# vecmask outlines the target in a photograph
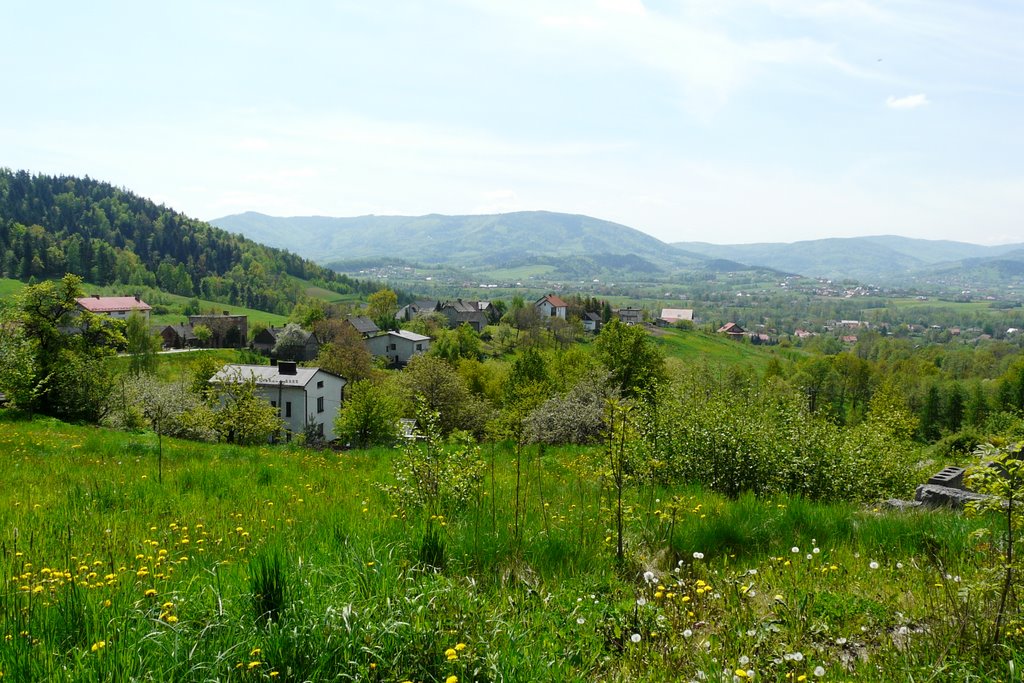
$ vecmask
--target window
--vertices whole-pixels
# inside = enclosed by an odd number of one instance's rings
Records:
[[[321,380],[317,382],[317,387],[318,389],[322,389],[324,387],[324,383],[323,380]]]
[[[292,403],[289,401],[285,403],[285,417],[290,418],[292,415]]]
[[[324,411],[324,397],[321,396],[317,398],[317,412],[319,413],[323,413]]]
[[[422,343],[417,343],[416,346],[416,351],[422,351]]]

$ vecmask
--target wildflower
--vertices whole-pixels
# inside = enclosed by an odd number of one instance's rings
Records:
[[[106,642],[102,640],[94,643],[91,647],[91,652],[97,652],[102,649],[106,647]]]
[[[643,578],[646,583],[651,584],[655,582],[656,578],[654,573],[650,571],[644,571]]]
[[[261,665],[261,661],[257,660],[253,660],[255,661],[250,661],[247,666],[247,669],[250,670],[257,668]]]
[[[693,558],[699,560],[704,559],[704,554],[700,552],[694,552],[693,554]]]
[[[825,668],[819,665],[815,668],[813,672],[816,677],[821,677],[825,675]]]
[[[458,658],[458,654],[454,648],[447,648],[444,653],[448,661],[452,661]]]
[[[465,643],[460,642],[455,645],[455,650],[459,652],[463,651],[467,647]]]
[[[743,669],[735,669],[734,675],[738,678],[743,679],[748,678],[747,670]]]
[[[817,555],[820,551],[821,550],[817,547],[814,547],[812,552]]]
[[[586,619],[583,617],[578,617],[576,621],[578,623],[577,624],[581,625],[585,623]]]
[[[799,553],[800,552],[798,547],[795,546],[791,548],[791,552],[795,554]]]
[[[642,637],[639,633],[634,633],[630,636],[630,639],[633,643],[637,643],[641,641]]]
[[[250,657],[256,657],[260,655],[261,655],[261,648],[257,647],[258,648],[253,648],[250,653]]]
[[[154,597],[158,594],[157,593],[156,589],[150,588],[145,591],[144,594],[145,597]]]
[[[458,683],[458,677],[454,675],[450,675],[452,676],[448,676],[445,680],[445,683]]]
[[[685,629],[682,633],[682,634],[684,638],[688,638],[692,637],[693,633],[691,629]]]
[[[750,660],[748,656],[744,655],[743,655],[738,660],[740,664],[744,666],[748,664]]]
[[[875,570],[879,568],[879,563],[875,561],[871,561],[868,566],[873,570]]]

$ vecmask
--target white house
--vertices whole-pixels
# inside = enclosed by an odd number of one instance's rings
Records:
[[[112,318],[126,320],[133,311],[138,311],[148,323],[151,310],[151,306],[143,301],[137,296],[127,296],[117,297],[94,295],[76,299],[77,304],[83,309],[96,314],[107,315]]]
[[[568,304],[554,294],[549,294],[536,301],[534,304],[542,318],[546,318],[557,317],[566,320]]]
[[[295,362],[281,362],[275,366],[229,364],[225,366],[210,379],[210,383],[236,383],[251,380],[255,381],[258,394],[277,408],[286,429],[292,433],[302,433],[308,424],[314,424],[328,442],[336,438],[333,427],[336,416],[344,398],[344,388],[348,380],[318,367],[298,367]]]
[[[385,357],[389,365],[398,366],[405,366],[413,356],[428,351],[430,347],[431,337],[404,330],[392,331],[365,340],[366,347],[373,357]]]
[[[693,322],[693,309],[685,309],[663,308],[660,316],[658,322],[667,325],[683,322]]]

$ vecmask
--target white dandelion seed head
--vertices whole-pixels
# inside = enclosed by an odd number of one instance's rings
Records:
[[[795,546],[794,546],[791,548],[791,552],[795,554],[799,553],[799,547]]]
[[[636,604],[639,606],[643,606],[647,604],[646,598],[642,596],[636,600]]]
[[[748,664],[750,660],[748,656],[744,655],[739,658],[739,664],[744,666]]]
[[[576,623],[581,625],[585,623],[586,621],[587,620],[583,617],[578,617],[576,621],[578,622]]]
[[[654,573],[650,571],[645,571],[643,575],[643,579],[646,583],[650,584],[656,582],[656,577]]]
[[[704,559],[704,554],[701,552],[694,552],[693,554],[693,558],[699,560]]]
[[[877,570],[879,567],[879,563],[875,561],[871,561],[868,566],[873,570]]]
[[[896,568],[898,569],[902,569],[904,565],[903,564],[902,562],[897,562],[896,564]]]
[[[682,633],[682,634],[684,638],[688,638],[692,637],[693,633],[691,629],[685,629]]]
[[[820,552],[820,548],[816,547],[814,547],[812,552],[815,554],[819,554]]]
[[[821,677],[825,675],[825,668],[819,665],[815,668],[813,672],[816,677]]]
[[[642,637],[639,633],[634,633],[630,636],[630,639],[633,643],[637,643],[641,641]]]

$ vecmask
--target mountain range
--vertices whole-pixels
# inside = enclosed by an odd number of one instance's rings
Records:
[[[955,283],[988,282],[1024,276],[1024,244],[985,246],[958,241],[913,239],[893,235],[812,240],[789,243],[713,244],[702,242],[665,243],[634,228],[588,216],[541,211],[469,216],[430,215],[415,217],[391,216],[334,217],[276,217],[250,212],[214,219],[211,224],[268,245],[284,248],[324,264],[385,257],[414,263],[471,268],[497,268],[542,263],[563,267],[570,272],[578,271],[579,260],[606,270],[658,275],[681,271],[763,269],[808,276],[889,284],[939,279]]]

